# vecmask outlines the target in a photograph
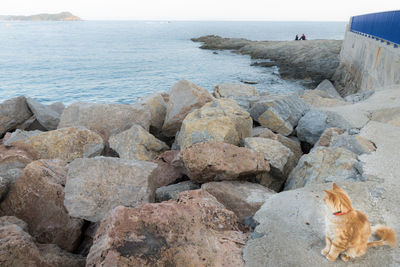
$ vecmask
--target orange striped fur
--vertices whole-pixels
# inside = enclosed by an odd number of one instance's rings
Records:
[[[368,247],[373,247],[387,245],[394,247],[396,246],[396,236],[394,230],[384,225],[377,225],[374,229],[374,234],[381,239],[378,241],[368,241],[372,232],[370,224],[365,214],[360,211],[353,209],[351,201],[345,191],[340,188],[334,183],[331,190],[324,190],[326,194],[324,198],[324,202],[327,208],[327,213],[325,218],[326,222],[326,246],[321,252],[329,261],[335,261],[340,254],[342,260],[347,261],[353,258],[359,257],[365,254]],[[336,213],[341,215],[333,215]]]

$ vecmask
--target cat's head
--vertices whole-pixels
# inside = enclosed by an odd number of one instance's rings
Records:
[[[324,190],[325,194],[326,193],[323,200],[326,206],[332,214],[336,214],[335,215],[347,212],[352,210],[353,209],[350,198],[348,196],[344,190],[339,187],[338,187],[334,182],[331,190]]]

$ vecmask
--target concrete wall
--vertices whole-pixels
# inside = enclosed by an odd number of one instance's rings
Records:
[[[347,28],[340,55],[340,64],[333,77],[335,82],[335,86],[342,96],[344,96],[355,93],[359,91],[370,90],[378,91],[388,89],[395,85],[400,85],[400,47],[394,48],[393,44],[387,45],[386,43],[351,32]]]

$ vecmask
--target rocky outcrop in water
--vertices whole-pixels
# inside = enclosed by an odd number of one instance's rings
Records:
[[[309,81],[314,88],[317,85],[325,79],[331,79],[336,69],[339,65],[339,55],[342,43],[340,40],[318,40],[296,41],[254,41],[238,38],[224,38],[214,35],[197,38],[192,38],[192,41],[204,43],[199,47],[203,49],[220,50],[231,50],[238,53],[246,55],[250,55],[252,59],[268,59],[273,62],[268,62],[268,66],[278,66],[282,78],[291,79],[303,79]]]

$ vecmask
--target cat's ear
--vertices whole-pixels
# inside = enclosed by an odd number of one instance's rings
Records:
[[[334,190],[336,190],[341,189],[335,184],[337,183],[333,183],[332,188]]]

